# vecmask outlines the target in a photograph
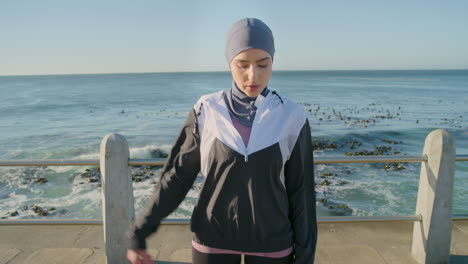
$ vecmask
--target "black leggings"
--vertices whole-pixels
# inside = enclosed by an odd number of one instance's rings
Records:
[[[237,254],[208,254],[200,252],[192,247],[192,264],[241,264],[241,255]],[[290,255],[282,258],[274,258],[255,256],[248,255],[244,255],[244,263],[247,264],[288,264],[292,263],[293,259],[293,254],[291,253]]]

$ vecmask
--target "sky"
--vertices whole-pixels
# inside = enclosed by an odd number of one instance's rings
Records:
[[[268,24],[273,31],[276,49],[273,70],[312,70],[461,69],[468,69],[468,0],[435,1],[431,0],[354,1],[346,0],[313,1],[239,0],[233,1],[211,0],[207,1],[185,0],[149,1],[91,0],[46,0],[40,1],[0,0],[0,75],[80,74],[87,73],[110,73],[204,71],[225,71],[229,69],[224,56],[225,36],[229,28],[235,21],[247,17],[256,17]]]

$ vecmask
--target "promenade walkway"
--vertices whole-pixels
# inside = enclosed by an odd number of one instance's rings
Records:
[[[78,264],[105,263],[102,225],[0,225],[0,264],[44,264],[55,263]],[[394,222],[376,223],[357,223],[319,224],[319,241],[317,250],[316,263],[322,264],[335,263],[359,264],[402,263],[416,263],[411,256],[411,250],[413,222]],[[174,225],[162,224],[158,232],[149,239],[148,244],[151,253],[158,263],[164,264],[173,263],[191,263],[191,234],[188,225]],[[450,263],[468,263],[468,220],[453,222]]]

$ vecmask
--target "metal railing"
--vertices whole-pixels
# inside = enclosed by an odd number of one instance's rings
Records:
[[[342,158],[344,157],[314,157],[314,164],[352,163],[373,163],[396,162],[427,162],[427,155],[393,155],[391,156],[387,155],[385,156],[358,156]],[[92,160],[57,159],[53,160],[0,160],[0,167],[36,166],[99,166],[100,162],[98,159]],[[154,166],[163,166],[166,160],[163,158],[158,158],[154,159],[129,159],[128,164],[130,166],[141,166],[145,165]],[[468,161],[468,155],[457,155],[454,161]]]
[[[446,131],[438,129],[430,133],[426,139],[423,155],[394,155],[340,157],[314,157],[314,164],[351,163],[418,162],[422,162],[418,198],[415,215],[401,216],[341,216],[319,217],[318,223],[355,223],[378,222],[394,222],[409,221],[414,222],[412,254],[419,263],[430,263],[432,259],[448,259],[449,248],[445,247],[450,244],[450,235],[428,239],[427,235],[430,231],[440,234],[450,234],[452,221],[468,220],[468,215],[452,215],[453,185],[455,161],[468,161],[468,155],[455,155],[455,146],[452,138]],[[129,166],[163,166],[166,159],[129,159],[129,150],[125,137],[115,134],[105,136],[101,144],[101,155],[99,160],[75,160],[71,159],[49,160],[0,160],[0,167],[11,166],[100,166],[101,172],[103,207],[103,219],[48,219],[44,220],[34,219],[0,219],[0,225],[28,225],[32,224],[47,225],[104,225],[105,241],[109,241],[106,245],[107,263],[120,263],[120,259],[125,259],[125,239],[124,232],[131,222],[134,216],[133,192]],[[164,219],[161,223],[173,225],[189,224],[189,219]],[[128,218],[122,219],[122,212],[126,212]],[[436,199],[446,199],[436,204]],[[119,214],[114,213],[119,210]]]
[[[344,157],[314,157],[314,164],[352,163],[373,163],[396,162],[427,162],[427,155],[386,155],[384,156],[358,156],[342,158]],[[57,159],[53,160],[0,160],[0,167],[35,166],[99,166],[100,162],[98,159],[92,160]],[[128,163],[129,166],[141,166],[145,165],[154,166],[163,166],[166,160],[163,158],[158,158],[154,159],[130,159]],[[454,160],[458,162],[464,161],[468,161],[468,155],[457,155]]]

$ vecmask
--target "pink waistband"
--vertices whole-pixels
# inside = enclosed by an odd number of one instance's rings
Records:
[[[192,246],[198,251],[203,253],[212,254],[238,254],[249,255],[265,257],[276,258],[280,258],[285,257],[291,254],[293,250],[292,247],[288,248],[284,250],[273,252],[244,252],[229,250],[214,248],[202,245],[192,240]]]

